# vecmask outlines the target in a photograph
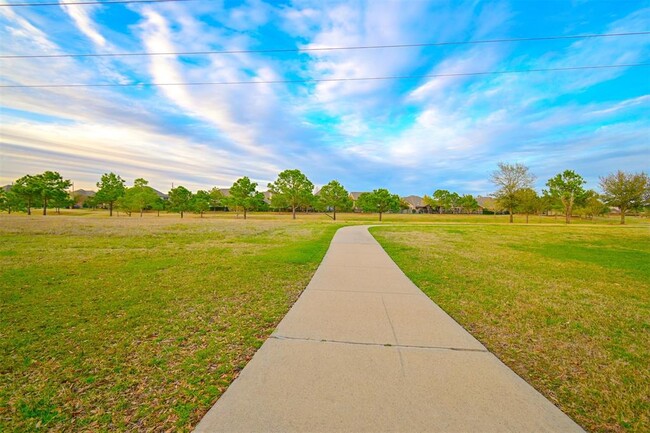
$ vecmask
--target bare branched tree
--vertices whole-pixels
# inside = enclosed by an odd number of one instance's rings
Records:
[[[518,191],[524,188],[531,188],[535,177],[529,172],[529,168],[522,164],[517,163],[511,164],[500,162],[498,168],[492,175],[491,180],[499,189],[493,194],[499,205],[504,209],[508,210],[510,217],[510,223],[513,223],[513,210],[517,207],[518,199]]]

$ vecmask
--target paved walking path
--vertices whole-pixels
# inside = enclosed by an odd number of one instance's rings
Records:
[[[307,288],[271,336],[196,428],[196,432],[556,432],[582,432],[582,429],[501,362],[418,289],[401,271],[363,226],[341,228],[335,236],[324,259]]]

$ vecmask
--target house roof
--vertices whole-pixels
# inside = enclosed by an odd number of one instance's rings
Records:
[[[359,197],[360,195],[364,193],[365,192],[350,192],[350,197],[354,200],[356,201]]]
[[[415,208],[416,207],[424,207],[425,205],[422,197],[414,195],[412,195],[405,197],[401,197],[404,201]]]
[[[476,200],[480,207],[485,208],[492,208],[496,204],[496,200],[492,197],[478,196],[477,195]]]
[[[73,193],[78,196],[91,197],[95,195],[96,193],[97,192],[90,190],[78,189],[73,191]]]
[[[169,198],[168,194],[163,193],[155,189],[150,187],[160,198],[165,199],[165,200]]]
[[[218,188],[221,193],[223,196],[224,197],[229,197],[230,195],[230,188]]]

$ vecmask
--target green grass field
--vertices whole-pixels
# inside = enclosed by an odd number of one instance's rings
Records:
[[[108,218],[106,211],[66,211],[61,215],[0,215],[0,431],[189,431],[225,390],[295,301],[318,265],[336,229],[343,224],[376,223],[377,215],[340,214],[338,224],[322,214],[300,214],[295,222],[287,214],[263,213],[250,215],[250,220],[235,219],[233,212],[181,217],[174,215]],[[533,217],[530,225],[507,225],[507,216],[385,215],[383,226],[372,230],[400,266],[424,291],[517,372],[590,431],[640,431],[649,430],[650,296],[650,227],[647,221],[631,218],[629,227],[619,227],[617,217],[577,221],[568,227],[551,217]]]
[[[650,432],[650,277],[650,228],[642,222],[635,227],[509,225],[452,225],[389,227],[374,228],[370,230],[407,275],[430,297],[521,376],[589,431],[598,432]]]
[[[295,301],[316,269],[337,226],[332,224],[279,221],[247,221],[230,219],[126,218],[1,216],[0,229],[0,431],[32,432],[39,429],[45,431],[189,431],[232,381]]]

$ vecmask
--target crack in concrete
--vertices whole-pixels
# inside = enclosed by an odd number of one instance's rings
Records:
[[[381,298],[385,313],[389,323],[395,341],[395,345],[397,348],[402,376],[405,377],[405,373],[404,364],[401,352],[399,345],[399,341],[387,308],[383,296]]]
[[[439,346],[409,345],[402,344],[382,343],[363,342],[326,339],[318,339],[302,337],[296,337],[277,335],[272,335],[268,338],[279,340],[291,340],[315,342],[336,344],[359,345],[366,346],[387,347],[411,349],[449,350],[454,351],[476,352],[489,353],[488,349],[481,349],[463,348]]]

